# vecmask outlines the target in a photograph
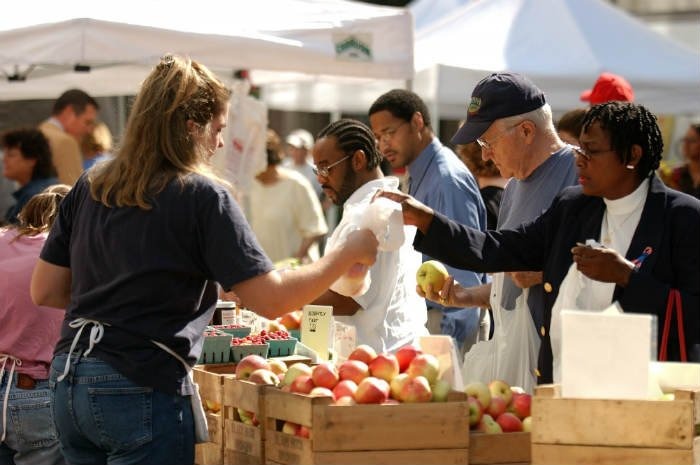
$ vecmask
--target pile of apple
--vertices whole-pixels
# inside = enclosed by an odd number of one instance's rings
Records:
[[[513,387],[501,380],[493,380],[488,385],[482,382],[471,382],[465,388],[465,392],[468,396],[470,430],[491,434],[513,432],[531,432],[531,396],[520,389]]]

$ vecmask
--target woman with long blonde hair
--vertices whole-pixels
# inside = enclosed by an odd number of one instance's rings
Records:
[[[187,373],[202,351],[203,332],[214,311],[217,298],[216,283],[236,293],[251,309],[270,319],[312,301],[355,263],[374,263],[377,242],[369,231],[359,231],[346,242],[346,247],[308,266],[283,274],[277,273],[259,245],[225,183],[212,174],[208,160],[223,144],[222,131],[228,119],[229,90],[204,66],[187,58],[170,55],[163,58],[144,82],[132,108],[121,145],[114,158],[96,166],[78,181],[63,205],[39,260],[32,284],[32,297],[36,303],[67,308],[51,369],[54,416],[64,454],[70,463],[108,463],[118,459],[120,464],[193,464],[195,436],[190,396],[194,390]]]

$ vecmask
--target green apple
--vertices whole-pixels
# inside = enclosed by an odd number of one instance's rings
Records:
[[[428,284],[432,286],[432,291],[436,293],[441,290],[449,274],[444,265],[438,261],[434,260],[430,260],[421,264],[416,273],[416,282],[421,288],[424,293],[427,293]]]

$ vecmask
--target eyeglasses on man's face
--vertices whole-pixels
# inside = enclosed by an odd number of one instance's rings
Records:
[[[479,146],[484,150],[490,151],[493,150],[494,144],[503,136],[508,132],[516,127],[524,121],[521,121],[504,129],[495,137],[488,141],[483,138],[477,138],[476,141]]]
[[[353,155],[346,155],[346,156],[329,165],[320,167],[316,166],[312,167],[313,172],[316,176],[320,176],[326,178],[329,176],[331,169],[335,166],[351,157]]]
[[[388,142],[392,140],[396,134],[399,129],[403,126],[409,123],[409,121],[404,121],[393,128],[387,129],[378,134],[375,134],[378,142],[381,143],[385,141]]]

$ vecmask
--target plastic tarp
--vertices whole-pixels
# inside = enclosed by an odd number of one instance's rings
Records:
[[[607,71],[619,74],[629,80],[635,90],[636,101],[647,106],[656,113],[680,114],[697,112],[700,107],[700,54],[655,32],[647,25],[601,0],[473,0],[416,32],[415,62],[417,72],[414,89],[433,104],[443,118],[465,118],[467,98],[476,83],[490,72],[508,70],[526,74],[544,91],[554,110],[562,111],[585,105],[579,98],[580,93],[592,86],[600,72]]]
[[[24,81],[1,80],[0,99],[54,98],[69,86],[79,86],[96,96],[134,94],[146,74],[163,54],[171,52],[187,55],[205,64],[224,78],[231,78],[236,69],[255,69],[271,71],[288,71],[308,74],[380,79],[411,79],[413,75],[413,22],[409,10],[342,0],[297,0],[213,1],[200,5],[178,0],[124,0],[117,2],[73,0],[66,2],[40,1],[19,3],[13,6],[13,13],[0,16],[0,69],[7,76],[27,76]],[[90,73],[73,72],[75,65],[90,66]]]

